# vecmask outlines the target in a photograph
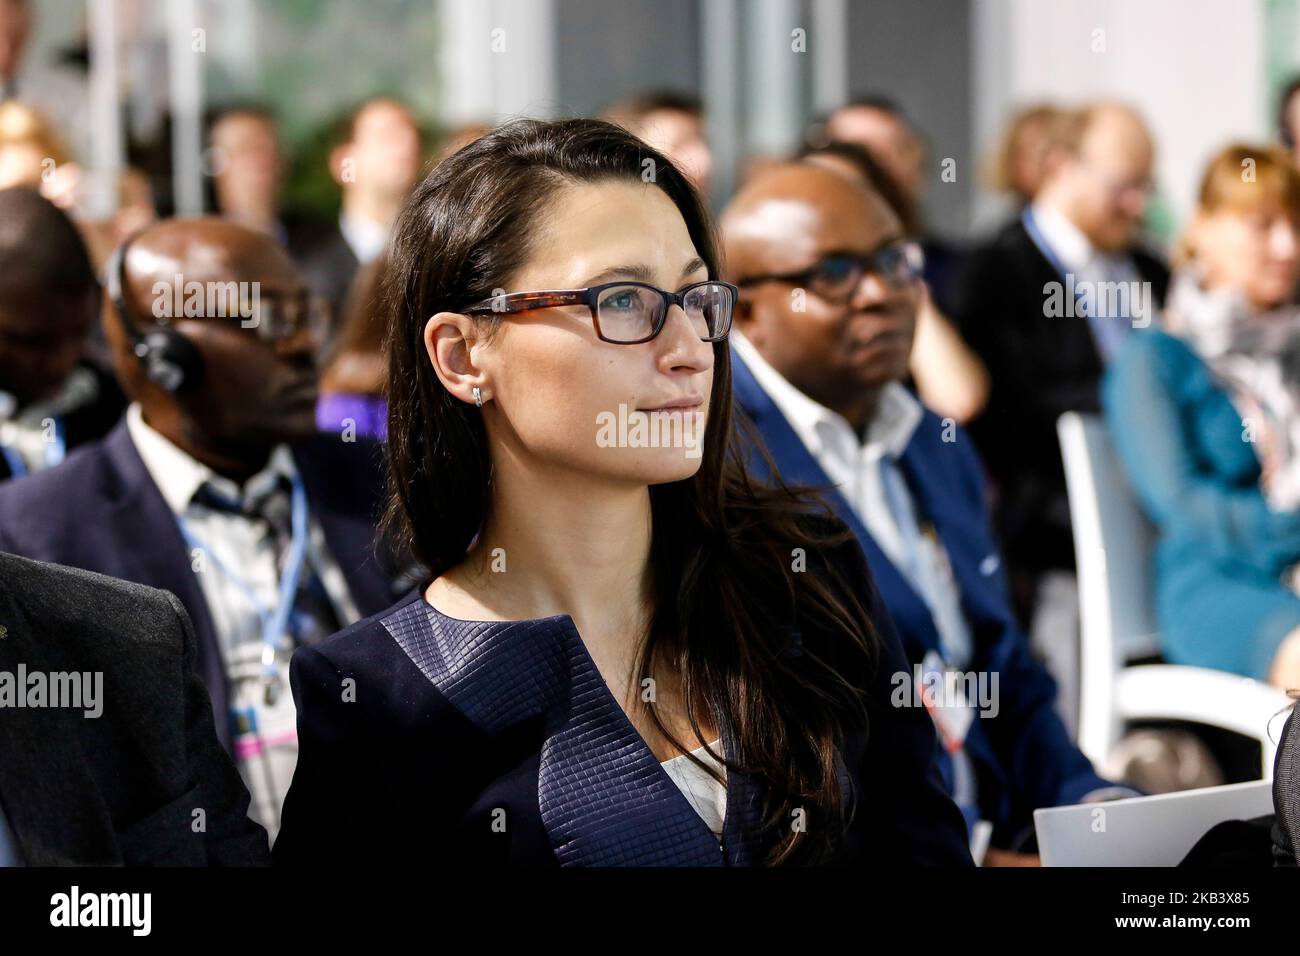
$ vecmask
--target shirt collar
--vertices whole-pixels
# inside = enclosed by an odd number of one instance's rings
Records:
[[[280,474],[292,479],[296,472],[292,457],[286,445],[278,445],[272,452],[265,467],[246,482],[242,488],[233,480],[219,475],[178,447],[144,421],[140,404],[134,401],[127,409],[127,426],[129,434],[147,470],[173,514],[180,515],[184,513],[194,496],[204,484],[210,482],[220,493],[234,500],[243,500],[245,493],[276,479]]]
[[[1066,271],[1078,272],[1085,268],[1094,257],[1095,251],[1091,243],[1082,231],[1063,214],[1054,207],[1042,202],[1035,202],[1031,208],[1032,217],[1049,248],[1053,251]]]
[[[339,221],[340,232],[360,263],[364,265],[376,259],[383,251],[388,238],[389,229],[367,218],[349,215],[345,212],[340,212]]]
[[[852,434],[863,450],[874,449],[895,458],[901,457],[924,415],[923,405],[899,382],[889,382],[882,388],[875,414],[867,426],[865,440],[858,440],[854,429],[844,417],[815,401],[793,385],[763,358],[759,350],[740,333],[733,330],[730,336],[733,345],[760,385],[787,419],[806,446],[816,454],[825,448],[824,430],[828,429],[845,434]]]

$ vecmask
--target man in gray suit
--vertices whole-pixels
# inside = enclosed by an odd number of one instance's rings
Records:
[[[249,796],[232,761],[217,741],[208,694],[194,670],[196,639],[185,609],[171,593],[92,573],[0,553],[0,803],[0,865],[264,865],[270,862],[266,832],[248,818]]]

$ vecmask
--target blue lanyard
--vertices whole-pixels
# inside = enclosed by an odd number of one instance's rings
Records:
[[[256,610],[263,623],[263,644],[262,661],[265,679],[269,682],[279,681],[279,667],[275,656],[280,638],[286,631],[306,558],[308,531],[308,513],[306,496],[300,475],[295,473],[292,478],[292,503],[290,555],[285,572],[282,576],[277,607],[273,609],[266,608],[246,581],[226,566],[192,531],[182,516],[178,515],[177,520],[182,534],[191,546],[204,552],[221,573],[239,588]]]
[[[65,427],[61,416],[54,416],[53,420],[54,428],[54,441],[47,444],[45,456],[47,467],[52,467],[62,462],[66,456],[66,440]],[[15,447],[0,443],[0,449],[12,477],[20,477],[28,474],[30,469]]]

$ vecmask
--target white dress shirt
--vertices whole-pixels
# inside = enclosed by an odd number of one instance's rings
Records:
[[[357,216],[350,216],[345,212],[341,212],[339,218],[340,232],[360,264],[364,265],[374,260],[384,251],[389,235],[389,228],[369,219]]]
[[[241,500],[241,488],[183,451],[145,422],[137,402],[127,410],[127,426],[131,439],[170,510],[202,547],[190,546],[190,560],[214,626],[230,686],[231,710],[252,715],[258,729],[256,735],[237,734],[234,743],[236,761],[254,800],[249,813],[272,833],[278,829],[278,811],[288,787],[297,755],[296,718],[287,685],[288,663],[294,648],[287,636],[274,655],[285,685],[274,705],[265,699],[263,613],[278,606],[281,581],[278,567],[279,547],[266,522],[238,513],[215,509],[193,499],[206,482],[227,498]],[[341,570],[331,556],[318,522],[309,516],[306,564],[318,575],[341,625],[346,626],[360,617]],[[287,446],[275,448],[265,468],[246,483],[250,486],[272,472],[291,478],[297,473]]]
[[[882,389],[875,414],[861,439],[846,419],[804,394],[775,370],[743,335],[733,330],[730,340],[738,353],[882,550],[931,610],[949,665],[960,668],[969,662],[972,642],[959,591],[942,544],[932,530],[923,531],[915,510],[915,503],[897,464],[923,417],[923,407],[902,384],[890,382]]]

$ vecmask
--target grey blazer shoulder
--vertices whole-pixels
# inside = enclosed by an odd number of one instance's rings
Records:
[[[196,642],[193,627],[180,601],[171,593],[85,571],[0,553],[0,674],[9,682],[10,694],[23,694],[26,706],[7,706],[0,728],[0,803],[23,860],[29,865],[244,865],[270,862],[265,831],[247,818],[249,798],[237,770],[218,742],[207,692],[194,669]],[[28,691],[36,680],[50,688],[42,707]],[[67,689],[81,692],[52,698],[56,674]]]

